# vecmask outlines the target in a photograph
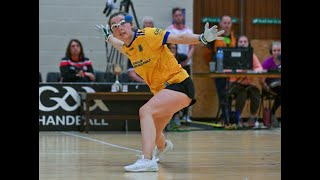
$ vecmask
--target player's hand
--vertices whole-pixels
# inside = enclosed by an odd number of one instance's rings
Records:
[[[96,25],[95,28],[96,32],[97,30],[98,32],[105,40],[106,41],[108,42],[108,40],[111,34],[109,27],[109,25],[105,25],[105,26],[101,24],[100,25]]]
[[[211,42],[217,39],[218,40],[222,40],[225,38],[221,37],[217,37],[225,32],[223,31],[225,30],[218,31],[217,26],[215,25],[209,29],[209,24],[208,22],[206,23],[204,29],[205,27],[204,33],[200,35],[200,39],[202,43],[207,44],[209,42]]]

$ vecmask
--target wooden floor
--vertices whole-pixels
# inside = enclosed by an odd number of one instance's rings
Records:
[[[281,129],[270,129],[272,130],[224,131],[202,131],[180,132],[166,132],[166,138],[172,141],[174,145],[174,149],[159,163],[159,172],[135,173],[125,172],[123,166],[130,164],[136,161],[138,157],[134,155],[139,154],[141,138],[140,132],[130,132],[127,134],[124,132],[90,132],[90,134],[86,134],[75,132],[39,132],[39,180],[102,180],[113,179],[118,180],[122,179],[141,180],[199,179],[248,180],[274,180],[281,179]]]

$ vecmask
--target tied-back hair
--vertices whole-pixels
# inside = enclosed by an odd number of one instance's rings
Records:
[[[65,55],[68,59],[71,59],[72,57],[71,50],[71,46],[72,42],[75,42],[79,44],[80,48],[79,60],[82,61],[83,61],[85,57],[82,44],[81,43],[78,39],[71,39],[68,44]]]
[[[111,20],[114,16],[115,17],[119,15],[123,15],[124,17],[128,14],[127,13],[123,11],[119,11],[114,13],[110,16],[108,23],[111,28]]]
[[[116,12],[110,16],[109,21],[108,19],[108,24],[111,32],[112,32],[111,25],[111,20],[114,16],[115,17],[119,15],[123,15],[124,17],[128,15],[129,14],[123,11],[119,11],[117,12]],[[135,31],[138,29],[134,26],[133,22],[130,22],[131,25],[133,25],[131,29],[133,30],[131,31]]]

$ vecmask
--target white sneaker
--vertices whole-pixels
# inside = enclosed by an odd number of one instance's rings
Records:
[[[159,162],[161,157],[162,159],[164,155],[173,149],[173,145],[171,141],[169,140],[164,140],[166,141],[166,145],[164,150],[163,151],[159,151],[156,147],[153,153],[154,156],[157,161],[155,162]]]
[[[155,146],[152,156],[154,156],[157,163],[159,162],[159,159],[158,154],[159,156],[157,146]]]
[[[134,172],[139,172],[154,171],[158,171],[159,168],[154,156],[153,156],[152,160],[146,159],[145,160],[144,155],[139,155],[140,157],[134,164],[126,166],[123,168],[127,171]]]

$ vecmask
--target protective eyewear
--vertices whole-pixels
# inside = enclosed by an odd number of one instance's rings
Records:
[[[125,20],[121,20],[119,23],[111,25],[111,30],[113,31],[117,29],[117,27],[118,29],[120,25],[123,26],[124,26],[126,22]]]

